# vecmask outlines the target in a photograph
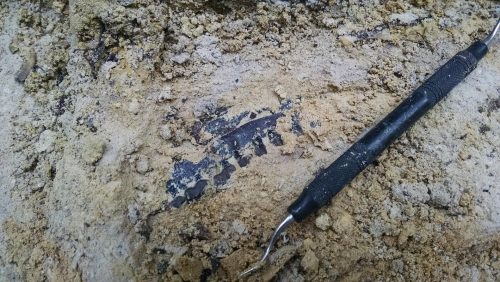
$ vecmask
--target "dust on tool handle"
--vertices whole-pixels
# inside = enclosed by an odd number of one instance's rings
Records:
[[[265,264],[274,244],[281,233],[291,224],[295,221],[299,222],[329,203],[332,198],[349,183],[363,170],[377,158],[393,141],[399,137],[413,124],[441,100],[457,85],[475,69],[478,63],[485,55],[500,27],[500,19],[493,30],[485,39],[475,42],[465,50],[458,53],[442,66],[429,78],[396,108],[355,143],[328,167],[323,171],[305,188],[300,196],[287,209],[288,215],[278,226],[272,236],[269,244],[260,261],[250,268],[241,273],[240,276],[244,276],[257,270]]]

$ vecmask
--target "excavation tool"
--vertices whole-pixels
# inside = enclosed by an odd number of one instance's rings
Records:
[[[400,136],[414,123],[441,100],[457,85],[476,68],[478,61],[484,57],[495,36],[499,30],[500,24],[500,19],[494,29],[484,40],[475,42],[465,50],[458,53],[439,69],[397,107],[356,142],[328,167],[319,174],[303,191],[299,197],[287,208],[288,214],[275,230],[265,251],[260,261],[239,275],[243,276],[252,273],[264,265],[268,258],[274,244],[284,230],[295,221],[300,222],[313,213],[329,203],[332,198],[344,187],[348,184],[363,170],[370,164],[396,139]]]

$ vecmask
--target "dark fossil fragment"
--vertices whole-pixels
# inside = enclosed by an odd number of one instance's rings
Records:
[[[192,126],[191,133],[198,145],[206,145],[210,143],[207,155],[200,161],[196,163],[186,160],[179,160],[174,166],[172,175],[166,184],[167,192],[172,198],[168,206],[180,207],[183,203],[197,199],[203,194],[206,187],[211,184],[218,189],[228,182],[232,174],[237,170],[237,166],[242,167],[247,166],[253,157],[267,154],[267,143],[278,147],[284,144],[281,136],[276,129],[277,120],[281,117],[285,116],[284,112],[293,107],[290,102],[281,108],[282,112],[274,113],[258,118],[255,113],[243,112],[235,116],[227,117],[227,108],[216,109],[212,114],[203,117]],[[299,123],[298,113],[292,114],[293,130],[295,134],[302,134],[302,128]],[[209,133],[211,140],[201,140],[205,133]],[[256,112],[261,114],[270,110],[264,109]],[[242,124],[243,120],[248,122]]]

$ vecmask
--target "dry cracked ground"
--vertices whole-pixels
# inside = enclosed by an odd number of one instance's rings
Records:
[[[483,38],[499,18],[500,6],[496,1],[373,0],[365,1],[308,1],[122,0],[3,0],[0,9],[0,281],[233,281],[241,270],[257,260],[276,224],[281,220],[288,206],[312,178],[448,59],[474,41]],[[498,42],[473,73],[444,100],[395,143],[333,200],[330,205],[299,225],[293,225],[280,240],[268,266],[247,279],[251,281],[500,281],[500,50]]]

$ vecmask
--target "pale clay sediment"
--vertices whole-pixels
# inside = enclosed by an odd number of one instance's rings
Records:
[[[489,30],[498,16],[499,4],[493,1],[368,1],[347,4],[330,1],[275,2],[186,0],[178,1],[131,0],[1,1],[0,6],[0,123],[0,252],[0,280],[165,280],[169,281],[230,280],[259,257],[261,249],[288,206],[321,167],[325,167],[362,134],[421,83],[436,68]],[[251,279],[286,281],[377,280],[469,280],[500,281],[499,247],[500,233],[500,188],[499,161],[500,103],[499,96],[500,58],[494,47],[477,68],[453,93],[421,120],[315,217],[291,226],[277,246],[270,265]],[[172,199],[164,187],[176,164],[183,160],[200,163],[220,136],[205,124],[218,118],[229,121],[247,111],[240,124],[277,112],[283,112],[275,126],[283,144],[279,147],[262,138],[267,153],[257,157],[250,146],[240,153],[253,156],[245,166],[232,157],[228,162],[236,169],[223,176],[224,184],[216,185],[203,170],[200,175],[209,179],[202,197],[177,209],[166,208]],[[202,125],[198,135],[192,134],[199,121]]]

